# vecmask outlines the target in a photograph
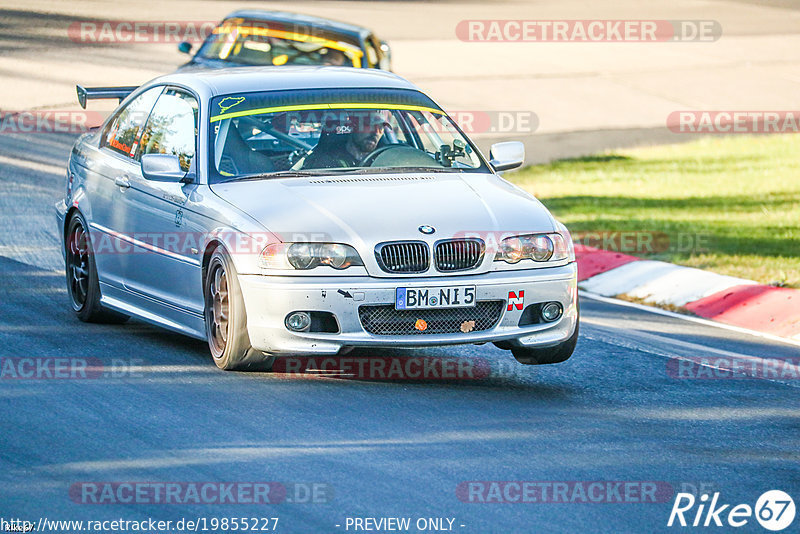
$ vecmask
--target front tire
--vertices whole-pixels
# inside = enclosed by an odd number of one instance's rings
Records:
[[[247,317],[237,273],[231,259],[219,246],[213,253],[209,261],[204,282],[204,294],[205,302],[204,311],[207,339],[214,362],[220,369],[227,370],[261,369],[267,370],[271,367],[272,359],[251,347],[247,327]]]
[[[573,354],[579,335],[579,323],[577,321],[573,335],[568,339],[560,344],[552,347],[542,348],[534,348],[514,347],[510,348],[514,357],[519,363],[526,365],[539,365],[560,363],[567,360]]]
[[[67,229],[65,243],[65,262],[67,287],[72,309],[78,318],[82,322],[121,324],[128,320],[129,316],[106,309],[100,303],[101,295],[97,270],[87,224],[81,213],[77,213],[71,217]]]

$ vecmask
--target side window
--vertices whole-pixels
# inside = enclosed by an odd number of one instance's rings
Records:
[[[198,103],[194,97],[181,91],[173,89],[167,89],[159,98],[150,116],[141,139],[141,155],[150,154],[173,154],[179,156],[181,169],[188,172],[195,153],[197,131]]]
[[[119,112],[114,120],[109,123],[101,138],[101,147],[106,147],[125,156],[131,157],[135,155],[140,132],[155,102],[164,87],[154,87],[140,95]]]

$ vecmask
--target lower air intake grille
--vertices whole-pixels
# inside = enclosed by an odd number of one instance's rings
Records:
[[[479,301],[474,308],[460,308],[416,310],[395,310],[394,305],[365,305],[359,307],[359,316],[362,325],[367,332],[374,335],[412,335],[445,334],[483,331],[491,329],[497,324],[501,317],[505,301]],[[415,327],[419,319],[425,322],[426,327],[423,331]]]

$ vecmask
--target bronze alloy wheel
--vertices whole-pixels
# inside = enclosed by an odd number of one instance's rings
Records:
[[[206,321],[208,332],[210,348],[215,359],[221,358],[227,345],[229,337],[229,295],[227,274],[224,265],[219,261],[214,261],[210,267],[209,276],[209,286],[206,295]]]
[[[269,370],[275,358],[252,348],[247,328],[247,314],[237,272],[234,263],[221,245],[211,253],[204,280],[204,314],[208,343],[215,364],[220,368],[226,370]]]

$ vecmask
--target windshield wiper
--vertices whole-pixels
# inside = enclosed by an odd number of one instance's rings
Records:
[[[236,177],[221,181],[216,183],[224,183],[240,181],[244,181],[279,178],[308,177],[316,177],[328,175],[357,173],[360,169],[340,168],[332,169],[291,170],[279,171],[255,174]]]
[[[231,182],[270,179],[302,177],[317,177],[329,175],[356,174],[380,174],[409,172],[452,173],[460,173],[465,171],[463,169],[439,167],[413,166],[401,166],[397,167],[368,167],[346,168],[336,168],[301,170],[288,170],[248,175],[223,180],[216,183],[227,183]]]
[[[444,173],[463,172],[462,169],[451,167],[439,167],[417,166],[399,166],[397,167],[385,167],[365,168],[364,170],[370,173],[376,172],[385,173],[419,172],[423,173],[427,172],[434,173]]]

